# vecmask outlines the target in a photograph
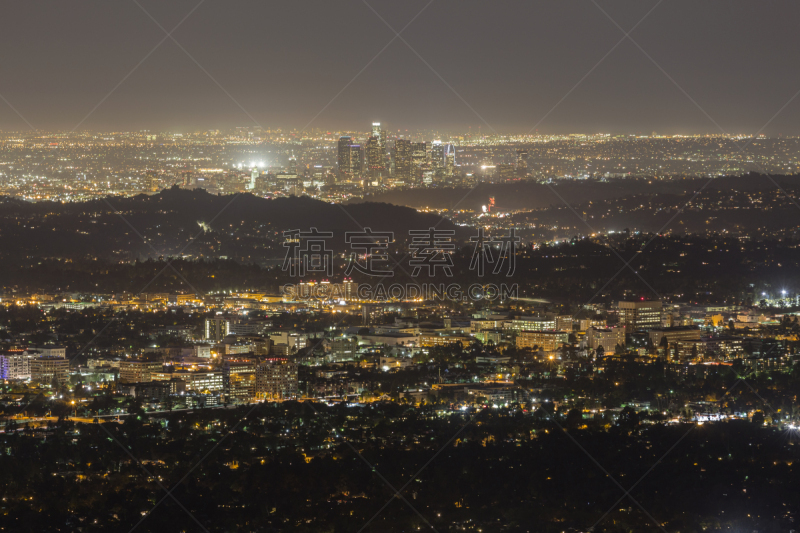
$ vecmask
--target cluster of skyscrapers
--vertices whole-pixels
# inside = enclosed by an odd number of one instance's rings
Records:
[[[337,160],[339,181],[362,181],[374,185],[378,185],[387,180],[410,184],[414,183],[431,182],[436,177],[453,176],[455,165],[455,151],[452,144],[435,140],[431,143],[413,141],[409,139],[397,138],[389,146],[385,129],[381,129],[381,123],[373,123],[371,132],[363,144],[351,136],[343,136],[339,138]]]

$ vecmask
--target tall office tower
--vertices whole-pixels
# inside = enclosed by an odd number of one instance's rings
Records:
[[[222,317],[213,317],[205,320],[204,337],[206,340],[210,340],[216,342],[220,342],[230,333],[231,323],[229,320]]]
[[[357,144],[353,143],[353,139],[349,136],[341,136],[338,142],[338,158],[339,178],[341,181],[354,179],[359,177],[361,172],[361,146]]]
[[[360,144],[350,144],[350,174],[354,180],[360,179],[362,175],[364,162],[363,161],[364,152]]]
[[[348,136],[341,136],[338,142],[337,162],[339,174],[339,179],[343,181],[349,179],[350,159],[350,147],[352,144],[352,138]]]
[[[662,302],[659,300],[648,301],[642,300],[640,301],[618,301],[616,308],[619,319],[619,323],[624,326],[627,334],[637,330],[645,330],[660,327],[662,320]]]
[[[447,142],[444,149],[445,167],[445,176],[453,176],[455,171],[455,151],[453,145]]]
[[[255,168],[253,168],[251,174],[249,183],[247,185],[247,190],[254,190],[256,185],[256,181],[259,174],[259,171]]]
[[[190,188],[194,186],[195,180],[194,175],[190,172],[183,172],[182,175],[182,186],[185,188]]]
[[[383,177],[387,174],[386,147],[386,131],[382,130],[380,122],[372,122],[372,133],[367,142],[365,150],[366,165],[369,177],[373,179],[377,179]]]
[[[262,399],[293,399],[297,397],[298,385],[298,369],[297,364],[283,361],[275,361],[267,360],[257,365],[255,369],[255,389],[256,397]]]
[[[148,170],[147,174],[147,187],[150,192],[158,192],[160,187],[159,179],[156,173]]]
[[[385,130],[381,130],[380,135],[381,151],[383,158],[383,164],[386,176],[388,176],[391,164],[391,160],[389,156],[387,141],[387,135]]]
[[[517,150],[516,172],[518,176],[523,177],[527,176],[528,166],[528,151],[523,149]]]
[[[288,161],[288,173],[291,174],[297,174],[297,160],[293,152],[294,151],[292,151]]]
[[[395,143],[394,159],[395,177],[404,180],[411,180],[412,174],[411,158],[412,150],[412,141],[405,139],[397,139]]]
[[[429,167],[427,143],[425,142],[419,142],[417,143],[412,143],[412,152],[411,156],[413,169],[415,176],[421,175],[421,169]]]
[[[374,135],[368,139],[366,146],[366,159],[370,179],[376,179],[383,177],[385,173],[385,152],[379,136]]]
[[[439,140],[434,140],[431,145],[430,150],[430,157],[429,157],[431,168],[432,170],[437,171],[445,167],[445,145]]]
[[[415,142],[405,139],[398,139],[395,144],[395,173],[396,177],[410,182],[415,181],[421,176],[421,169],[426,166],[428,162],[427,145],[425,142]]]
[[[494,176],[496,180],[500,181],[504,180],[513,179],[516,174],[516,170],[512,164],[496,164],[495,169]]]
[[[358,292],[358,283],[352,281],[352,280],[348,278],[343,281],[342,288],[342,299],[349,301],[359,299],[357,292]]]

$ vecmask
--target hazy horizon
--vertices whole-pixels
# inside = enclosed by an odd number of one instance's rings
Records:
[[[515,137],[540,137],[597,136],[651,138],[691,138],[726,137],[730,138],[745,137],[759,137],[767,139],[795,138],[800,137],[800,132],[789,135],[780,134],[770,135],[754,132],[725,132],[700,131],[693,133],[671,133],[659,131],[643,132],[611,131],[571,131],[563,133],[545,132],[541,131],[532,133],[508,131],[487,132],[485,128],[479,130],[478,126],[461,130],[437,131],[429,129],[415,129],[395,130],[389,127],[384,128],[389,135],[431,136],[436,134],[457,136],[470,134],[477,135],[479,131],[484,136]],[[105,135],[142,133],[156,135],[192,135],[212,132],[227,133],[239,130],[260,130],[264,132],[278,132],[291,134],[304,133],[319,133],[327,135],[364,133],[370,135],[369,123],[366,127],[351,129],[332,129],[312,128],[302,131],[298,128],[293,129],[279,126],[265,127],[250,126],[212,127],[201,129],[166,129],[162,130],[149,128],[135,129],[112,128],[108,129],[81,129],[74,131],[62,129],[20,129],[16,130],[0,129],[0,134],[27,134],[58,135],[79,134]]]
[[[249,126],[361,130],[374,120],[387,124],[390,129],[463,130],[481,128],[482,132],[566,134],[578,131],[675,134],[763,132],[770,136],[800,134],[800,103],[792,99],[800,88],[800,77],[789,55],[774,51],[795,49],[800,5],[784,1],[766,5],[735,1],[694,3],[687,0],[601,3],[571,1],[540,5],[518,0],[483,3],[442,0],[396,3],[383,0],[330,3],[319,0],[271,5],[247,0],[230,5],[214,1],[141,2],[111,3],[94,0],[74,6],[52,1],[8,5],[0,44],[13,52],[0,57],[0,131],[89,129],[95,131],[171,130],[188,131]]]

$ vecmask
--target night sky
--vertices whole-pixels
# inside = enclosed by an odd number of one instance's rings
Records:
[[[664,0],[630,35],[696,103],[697,107],[632,41],[624,40],[553,112],[548,113],[624,35],[591,0],[569,1],[434,0],[402,34],[423,60],[397,38],[323,111],[326,105],[395,35],[362,0],[304,0],[277,2],[241,0],[205,0],[172,35],[219,84],[168,38],[87,118],[89,113],[166,35],[132,0],[5,2],[0,27],[0,94],[36,129],[155,130],[185,131],[191,129],[256,125],[287,128],[366,129],[373,120],[384,122],[390,131],[424,129],[524,133],[535,127],[540,133],[720,133],[755,133],[800,90],[799,45],[800,2]],[[427,0],[369,0],[369,4],[399,32],[425,5]],[[142,1],[141,5],[169,31],[197,5],[198,0]],[[653,0],[597,2],[627,32],[657,3]],[[763,131],[769,135],[800,135],[800,97],[796,98]],[[27,130],[29,125],[0,99],[0,130]]]

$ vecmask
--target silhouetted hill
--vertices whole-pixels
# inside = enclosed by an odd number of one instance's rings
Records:
[[[292,229],[308,230],[312,227],[335,233],[331,245],[339,251],[344,248],[344,233],[369,227],[374,231],[392,231],[400,242],[407,240],[409,230],[436,226],[440,229],[454,230],[461,240],[467,237],[465,230],[433,214],[419,213],[413,209],[382,203],[367,203],[343,206],[304,197],[265,199],[248,194],[216,196],[199,189],[193,191],[172,188],[153,195],[140,195],[132,197],[111,197],[79,203],[26,202],[11,198],[0,199],[0,235],[4,244],[2,253],[4,257],[38,257],[126,259],[178,255],[190,257],[224,257],[260,263],[284,257],[283,232]]]
[[[537,209],[562,206],[565,201],[574,206],[589,201],[611,200],[637,195],[681,195],[694,192],[705,185],[708,190],[766,191],[777,189],[768,177],[755,174],[746,174],[741,176],[723,176],[709,181],[709,177],[692,177],[664,180],[649,178],[622,178],[575,180],[556,180],[549,184],[526,181],[499,184],[483,183],[472,189],[465,187],[452,188],[446,187],[389,191],[369,197],[368,201],[386,202],[417,208],[452,208],[457,205],[460,209],[471,209],[477,211],[493,197],[498,208],[513,210],[526,209]],[[771,176],[783,188],[796,188],[800,183],[800,176]]]

